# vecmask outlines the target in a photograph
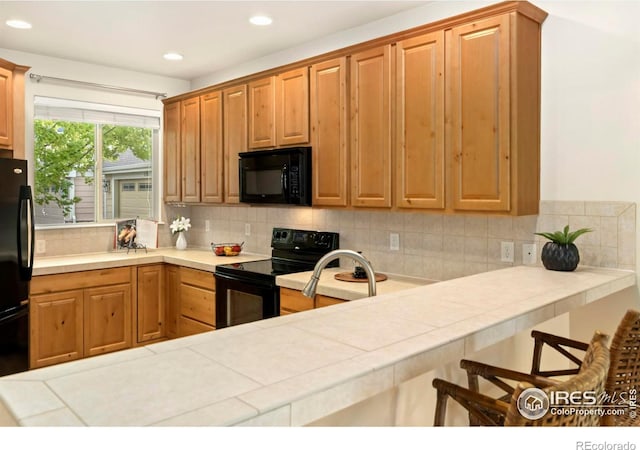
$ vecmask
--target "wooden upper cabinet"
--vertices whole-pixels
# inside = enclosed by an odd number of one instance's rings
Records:
[[[182,200],[181,193],[181,154],[180,150],[181,146],[181,102],[164,104],[164,128],[163,132],[164,162],[164,200],[167,202],[177,202]]]
[[[30,67],[18,65],[6,60],[0,58],[0,151],[10,150],[13,158],[25,159],[25,103],[24,82],[25,74]]]
[[[391,45],[379,47],[351,55],[351,76],[350,80],[351,94],[351,202],[353,206],[384,207],[391,207],[391,74],[390,67]]]
[[[238,154],[247,151],[247,85],[240,85],[223,90],[223,99],[224,107],[223,111],[224,143],[224,171],[225,175],[224,179],[225,187],[224,191],[225,203],[239,203],[239,167]]]
[[[11,147],[13,140],[13,72],[7,68],[0,66],[0,147],[7,148]]]
[[[539,198],[539,126],[540,92],[540,24],[527,16],[513,12],[459,26],[447,31],[447,47],[449,62],[446,93],[449,122],[446,136],[447,152],[451,159],[452,209],[459,210],[509,212],[517,215],[537,213]]]
[[[307,67],[304,67],[286,72],[278,75],[276,79],[276,142],[278,146],[309,143],[309,71]]]
[[[444,119],[444,31],[437,31],[432,33],[398,42],[396,49],[396,205],[405,208],[426,208],[443,209],[445,205],[445,176]]]
[[[200,129],[201,133],[200,144],[200,167],[201,201],[205,203],[223,203],[223,160],[224,156],[223,139],[223,102],[221,90],[200,97]]]
[[[313,181],[313,205],[324,206],[346,206],[348,202],[348,130],[347,65],[347,57],[342,57],[310,66],[310,110]]]
[[[182,184],[182,202],[200,202],[200,97],[195,97],[181,101],[181,118],[182,122],[181,135],[182,171],[181,170]]]
[[[248,83],[249,119],[249,138],[248,147],[251,149],[256,149],[272,147],[276,146],[275,123],[275,76],[265,78]]]

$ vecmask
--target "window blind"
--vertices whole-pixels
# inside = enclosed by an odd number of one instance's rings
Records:
[[[160,129],[160,112],[158,111],[102,104],[36,96],[34,100],[34,118],[44,120],[58,120],[72,122],[77,122],[135,127],[156,129]]]

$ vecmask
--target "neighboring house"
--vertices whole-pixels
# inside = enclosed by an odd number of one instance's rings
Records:
[[[152,216],[152,194],[151,161],[145,161],[138,158],[128,149],[115,161],[103,161],[102,200],[105,219],[122,218],[148,217]],[[35,217],[36,224],[52,224],[94,222],[96,202],[93,184],[88,184],[83,176],[76,176],[75,172],[70,172],[68,177],[72,182],[70,197],[77,196],[82,200],[74,205],[70,214],[65,218],[62,211],[57,205],[52,204],[41,206],[36,204]]]
[[[104,218],[132,218],[139,217],[146,218],[152,216],[152,173],[151,160],[142,160],[136,157],[132,151],[128,150],[121,154],[117,161],[103,161],[103,170]]]

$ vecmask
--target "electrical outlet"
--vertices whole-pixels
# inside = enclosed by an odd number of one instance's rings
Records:
[[[209,220],[205,220],[205,231],[208,232],[210,231],[210,222]]]
[[[532,244],[523,244],[522,248],[523,250],[523,264],[528,265],[532,265],[536,264],[536,260],[537,256],[536,251],[536,243]]]
[[[502,241],[501,244],[501,261],[504,262],[514,262],[514,243],[510,241]]]
[[[399,250],[400,246],[399,235],[398,233],[390,233],[390,250],[395,251]]]
[[[42,239],[40,240],[36,240],[36,253],[40,253],[41,254],[46,252],[46,240]]]
[[[249,223],[245,223],[245,236],[250,236],[251,234],[251,224]]]

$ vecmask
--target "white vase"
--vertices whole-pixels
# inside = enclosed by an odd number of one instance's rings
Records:
[[[186,238],[183,232],[178,232],[178,237],[176,241],[176,249],[181,250],[185,250],[187,247],[187,243]]]

